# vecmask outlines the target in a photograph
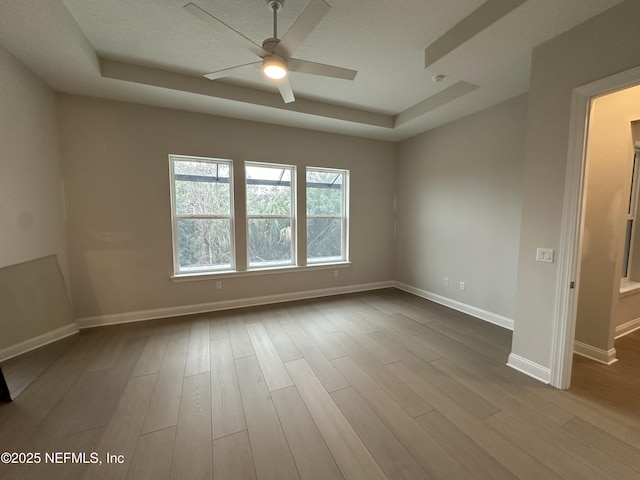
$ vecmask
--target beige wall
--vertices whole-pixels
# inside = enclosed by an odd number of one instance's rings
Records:
[[[0,267],[6,266],[57,253],[62,267],[66,271],[66,247],[63,221],[64,211],[63,188],[59,154],[55,95],[49,87],[27,69],[8,51],[0,47],[0,187],[0,221],[2,228],[0,239]]]
[[[627,214],[634,150],[631,122],[640,117],[640,87],[636,87],[594,99],[590,116],[586,159],[587,169],[585,181],[586,195],[584,209],[583,243],[579,284],[579,295],[576,322],[576,341],[607,351],[613,347],[615,326],[640,316],[637,299],[628,294],[622,298],[620,294],[620,279],[622,266]],[[630,314],[634,317],[624,319]]]
[[[518,255],[522,173],[527,97],[521,96],[494,107],[407,140],[400,144],[397,183],[397,212],[396,280],[425,291],[512,319],[515,313],[516,269]],[[466,290],[460,290],[459,281],[466,281]],[[449,285],[445,286],[443,280],[449,278]]]
[[[637,20],[640,16],[640,1],[630,0],[617,6],[540,46],[534,50],[532,61],[525,155],[522,221],[521,226],[515,325],[512,349],[513,353],[543,367],[550,367],[554,330],[554,311],[558,289],[569,287],[557,285],[558,263],[546,264],[535,261],[536,246],[558,249],[560,243],[561,225],[568,145],[571,94],[574,88],[640,65],[640,44],[637,40]]]
[[[0,46],[0,226],[0,268],[52,255],[55,255],[68,281],[67,256],[64,222],[62,177],[59,156],[55,95],[48,87]],[[16,320],[8,315],[0,315],[0,348],[0,349],[49,332],[63,326],[56,316],[46,316],[21,318],[23,328],[17,329],[5,323]],[[34,302],[33,298],[26,297],[21,299],[12,299],[18,302]]]
[[[66,187],[73,299],[78,318],[248,298],[393,280],[393,199],[395,186],[396,144],[163,109],[61,94],[59,103],[62,137],[63,165]],[[291,164],[347,168],[351,170],[351,268],[341,269],[337,278],[328,270],[223,279],[223,289],[215,290],[213,280],[182,283],[172,283],[172,258],[168,158],[169,153]]]

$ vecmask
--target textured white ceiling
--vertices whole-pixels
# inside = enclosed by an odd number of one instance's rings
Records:
[[[200,79],[202,74],[258,60],[253,54],[227,42],[221,34],[181,8],[188,0],[0,0],[0,43],[56,90],[158,105],[391,140],[399,140],[522,93],[528,89],[530,55],[532,48],[614,5],[622,0],[492,0],[490,2],[513,4],[516,8],[424,69],[424,49],[465,19],[473,24],[474,12],[485,0],[327,0],[333,7],[293,55],[297,58],[358,70],[354,82],[294,73],[290,80],[298,101],[285,107],[276,91],[258,70],[212,82]],[[272,35],[272,18],[264,0],[196,0],[194,2],[259,44]],[[279,18],[279,34],[281,38],[307,5],[308,0],[287,0]],[[100,73],[100,59],[122,66],[110,79]],[[438,72],[447,76],[443,82],[433,83],[430,78]],[[135,66],[147,67],[142,74],[132,74]],[[178,74],[167,81],[162,71]],[[240,87],[231,90],[220,83]],[[478,88],[459,88],[470,83]]]

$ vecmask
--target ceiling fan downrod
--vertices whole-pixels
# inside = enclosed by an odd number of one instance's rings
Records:
[[[266,0],[268,8],[273,11],[273,38],[278,39],[277,32],[277,15],[279,10],[283,8],[284,0]]]

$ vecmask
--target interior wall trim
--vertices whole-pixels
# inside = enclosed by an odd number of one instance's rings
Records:
[[[84,329],[109,325],[142,321],[155,319],[233,309],[307,299],[388,288],[394,287],[392,280],[379,282],[339,287],[313,290],[263,296],[189,305],[171,307],[165,308],[78,318],[77,322],[79,329]]]
[[[640,318],[635,319],[620,325],[616,326],[615,331],[615,338],[617,339],[633,332],[640,329]]]
[[[533,378],[546,384],[550,384],[551,374],[551,369],[538,364],[518,355],[511,353],[508,358],[507,366],[512,368]]]
[[[453,309],[513,331],[514,325],[514,320],[501,315],[478,308],[422,289],[396,281],[393,285],[399,289]]]
[[[606,365],[610,365],[617,362],[615,347],[607,351],[575,340],[574,345],[574,353]]]
[[[0,362],[2,362],[36,349],[79,332],[78,326],[74,323],[65,326],[19,343],[0,350]]]

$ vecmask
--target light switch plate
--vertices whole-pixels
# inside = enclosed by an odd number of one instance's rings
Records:
[[[540,262],[544,262],[553,263],[554,259],[554,251],[553,249],[543,248],[537,248],[536,257],[536,261]]]

